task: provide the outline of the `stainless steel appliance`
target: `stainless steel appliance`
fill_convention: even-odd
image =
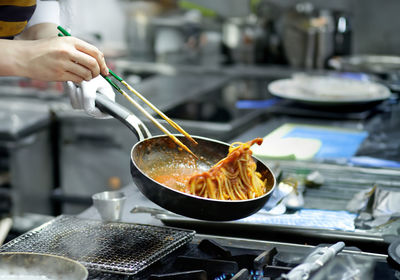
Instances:
[[[237,232],[227,223],[219,223],[220,231],[214,226],[202,228],[200,223],[196,234],[192,229],[183,230],[184,224],[177,228],[163,225],[152,216],[140,221],[139,214],[129,214],[131,206],[137,203],[152,205],[132,184],[122,190],[127,198],[126,206],[123,210],[121,223],[100,222],[93,206],[77,217],[66,215],[58,217],[50,222],[19,237],[2,246],[0,251],[11,251],[54,252],[82,262],[89,270],[89,279],[202,279],[244,279],[248,280],[281,279],[296,267],[321,250],[326,251],[330,246],[343,238],[346,246],[342,251],[314,273],[310,274],[308,279],[340,279],[340,273],[350,272],[362,279],[396,279],[399,272],[384,250],[380,252],[374,250],[374,239],[369,236],[342,232],[335,237],[333,231],[310,230],[308,234],[301,228],[295,229],[272,226],[255,225],[249,230],[242,226]],[[367,246],[361,250],[354,245],[359,237],[365,239]],[[238,232],[250,236],[250,232],[259,233],[259,237],[239,237]],[[284,232],[294,233],[290,239],[283,240]],[[188,226],[198,221],[186,219]]]
[[[18,215],[22,215],[26,213],[36,213],[48,215],[52,213],[52,205],[50,200],[51,192],[54,187],[53,156],[51,141],[50,124],[50,110],[47,104],[34,99],[12,98],[2,97],[0,104],[0,172],[1,212],[5,214]]]
[[[339,277],[351,272],[362,279],[394,279],[398,272],[386,262],[386,255],[373,253],[363,252],[353,247],[346,247],[336,256],[332,256],[325,266],[319,262],[317,256],[329,249],[330,243],[313,246],[290,243],[274,242],[198,234],[183,229],[124,223],[107,223],[68,216],[61,216],[56,219],[7,243],[0,248],[2,252],[28,251],[33,252],[50,252],[78,260],[89,269],[89,279],[195,279],[247,279],[288,279],[289,272],[312,256],[319,269],[302,279],[329,279],[328,277]]]
[[[59,175],[59,186],[54,195],[55,199],[60,202],[62,213],[69,214],[75,214],[80,212],[87,208],[92,203],[91,196],[96,193],[109,190],[116,190],[127,184],[131,181],[129,166],[129,152],[131,147],[136,141],[135,136],[127,129],[115,119],[95,119],[88,116],[84,113],[72,110],[69,106],[54,109],[58,124]]]

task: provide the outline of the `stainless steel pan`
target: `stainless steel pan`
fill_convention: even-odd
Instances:
[[[141,192],[152,201],[162,207],[170,211],[187,217],[204,220],[219,221],[224,221],[235,220],[246,217],[256,212],[262,208],[268,200],[275,187],[276,180],[274,175],[270,169],[263,163],[254,158],[257,164],[257,171],[262,174],[263,179],[267,179],[269,191],[262,196],[254,199],[235,201],[227,201],[204,198],[183,193],[165,186],[152,179],[149,175],[149,170],[155,168],[175,168],[192,160],[189,160],[190,155],[184,151],[180,151],[168,136],[156,136],[152,137],[147,129],[141,121],[126,109],[120,105],[111,101],[103,96],[99,95],[96,100],[96,105],[103,111],[120,120],[135,133],[139,140],[132,148],[130,158],[130,169],[133,180]],[[176,135],[179,139],[193,151],[198,157],[198,163],[207,169],[212,166],[227,155],[229,147],[226,143],[203,137],[193,137],[198,143],[198,145],[193,145],[183,136]]]
[[[52,280],[68,280],[72,279],[77,280],[83,280],[88,278],[88,270],[80,263],[67,258],[53,255],[45,254],[22,252],[8,252],[6,253],[0,253],[0,279],[12,279],[27,280],[31,279]]]

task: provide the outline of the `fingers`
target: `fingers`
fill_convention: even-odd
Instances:
[[[108,75],[108,68],[105,61],[104,54],[98,50],[95,46],[89,44],[81,40],[77,39],[77,41],[75,45],[76,49],[88,55],[96,60],[101,72],[104,75]],[[94,62],[89,62],[92,63]]]
[[[90,69],[78,63],[76,63],[72,61],[68,61],[64,66],[66,71],[72,73],[76,76],[78,76],[81,80],[82,82],[83,80],[87,81],[91,80],[94,76],[93,72],[90,71]],[[98,71],[97,74],[98,76]]]
[[[67,71],[63,73],[62,77],[60,77],[59,81],[71,81],[75,83],[80,83],[85,80],[85,79],[80,76],[76,75],[75,72],[71,72]]]
[[[81,69],[79,73],[76,73],[87,81],[93,78],[98,76],[100,73],[100,69],[99,65],[96,60],[92,57],[84,53],[80,52],[77,51],[72,54],[71,61],[76,66],[80,66],[78,67],[74,67],[77,71],[81,67],[87,68],[88,72],[86,70],[85,73],[80,73],[84,70]],[[84,74],[83,76],[80,74]],[[88,74],[89,72],[90,76]]]
[[[79,76],[84,80],[88,81],[93,78],[98,76],[100,73],[104,75],[108,75],[108,68],[106,65],[103,53],[99,51],[96,47],[74,37],[63,37],[58,39],[64,40],[73,46],[75,48],[71,51],[70,49],[68,56],[72,64],[67,64],[66,66],[69,71]],[[81,67],[83,67],[90,71],[90,76],[86,70],[85,72]],[[79,65],[76,67],[74,66]]]
[[[23,41],[24,43],[20,44],[20,50],[21,56],[16,63],[19,67],[18,71],[27,77],[48,81],[71,81],[79,83],[85,80],[88,81],[100,74],[108,75],[108,69],[105,63],[103,54],[97,48],[74,37],[56,37],[52,38],[37,40],[31,40]]]

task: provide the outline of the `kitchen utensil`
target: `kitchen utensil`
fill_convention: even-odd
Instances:
[[[0,254],[0,279],[30,279],[67,280],[71,279],[78,280],[83,280],[88,278],[88,271],[83,265],[78,262],[68,258],[54,255],[28,252],[4,252]]]
[[[116,191],[108,191],[95,194],[92,197],[94,207],[95,207],[104,221],[117,221],[121,218],[122,210],[124,204],[126,200],[125,196],[122,192]]]
[[[226,200],[227,201],[204,198],[184,193],[167,187],[161,184],[149,177],[149,171],[154,168],[164,168],[171,171],[173,167],[186,165],[194,160],[189,154],[179,151],[174,143],[169,137],[161,136],[156,136],[152,137],[148,134],[144,133],[142,128],[145,127],[142,123],[137,123],[138,119],[123,107],[99,94],[96,99],[96,105],[101,110],[120,120],[138,136],[139,142],[132,147],[130,165],[132,177],[138,188],[144,195],[155,203],[164,208],[175,213],[196,219],[222,221],[240,219],[248,216],[260,210],[268,200],[275,187],[276,178],[270,169],[263,163],[255,158],[254,159],[257,165],[257,171],[261,173],[262,179],[266,179],[269,191],[262,196],[253,199],[232,201]],[[229,145],[225,143],[208,138],[196,136],[197,146],[190,146],[194,153],[198,156],[197,161],[198,165],[207,170],[221,159],[228,155]],[[176,136],[185,144],[190,145],[189,140],[182,136]]]
[[[336,106],[377,103],[389,98],[391,94],[390,90],[385,86],[377,83],[366,81],[360,81],[346,78],[326,76],[322,75],[318,76],[299,75],[288,79],[282,79],[271,82],[267,87],[271,94],[279,97],[307,104],[331,106]]]
[[[334,54],[344,56],[342,55],[347,55],[351,53],[352,45],[352,35],[353,31],[352,22],[352,18],[350,14],[340,11],[336,11],[338,12],[334,12],[335,22],[334,47]],[[329,64],[329,59],[328,62]]]
[[[196,156],[161,124],[138,103],[133,99],[124,91],[108,77],[102,75],[105,80],[115,89],[120,93],[131,103],[142,113],[150,120],[162,131],[171,138],[174,142],[180,146],[189,153],[196,157]],[[132,87],[125,81],[120,77],[114,73],[111,69],[108,69],[111,75],[120,82],[133,93],[138,97],[153,110],[169,123],[173,127],[184,135],[194,143],[197,144],[190,135],[186,132],[177,124],[170,119],[143,96]],[[58,36],[72,36],[65,29],[60,26],[57,27],[61,32]]]
[[[13,222],[12,218],[8,217],[7,217],[0,219],[0,246],[2,245],[8,235],[10,230],[11,230],[13,223]]]
[[[154,59],[154,35],[155,31],[151,21],[163,11],[160,3],[151,1],[130,1],[126,3],[127,6],[125,10],[126,14],[126,26],[125,30],[128,50],[131,56],[135,58],[145,59]]]
[[[327,59],[333,54],[334,48],[334,31],[335,27],[333,15],[329,10],[318,10],[310,2],[296,4],[293,8],[287,10],[283,16],[283,46],[289,63],[292,67],[310,69],[323,69]]]
[[[304,280],[309,279],[312,273],[316,271],[322,267],[332,259],[341,251],[342,251],[345,246],[345,242],[338,242],[329,247],[321,247],[316,249],[313,253],[309,255],[303,263],[297,266],[292,270],[288,273],[282,275],[283,279],[296,280]]]
[[[66,257],[78,261],[90,270],[121,274],[132,275],[136,274],[193,239],[195,232],[191,230],[185,230],[166,227],[129,223],[105,223],[99,220],[83,219],[67,215],[62,215],[47,223],[19,236],[1,247],[0,252],[32,252],[50,254]],[[80,279],[71,277],[67,279]]]
[[[229,52],[229,57],[228,59],[235,63],[244,64],[253,64],[254,62],[255,41],[256,33],[256,22],[251,18],[242,17],[244,18],[229,18],[225,20],[222,26],[222,40]]]
[[[400,56],[378,55],[351,55],[347,56],[338,56],[330,58],[328,62],[328,65],[337,70],[344,71],[350,71],[371,73],[378,74],[388,74],[392,72],[396,72],[400,71]]]

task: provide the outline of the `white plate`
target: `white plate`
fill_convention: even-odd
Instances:
[[[388,88],[380,84],[368,81],[363,81],[353,80],[345,78],[324,76],[320,77],[298,75],[290,79],[283,79],[272,82],[267,86],[270,93],[276,96],[287,99],[310,103],[330,104],[339,105],[343,104],[375,102],[384,100],[390,97],[391,93]]]

